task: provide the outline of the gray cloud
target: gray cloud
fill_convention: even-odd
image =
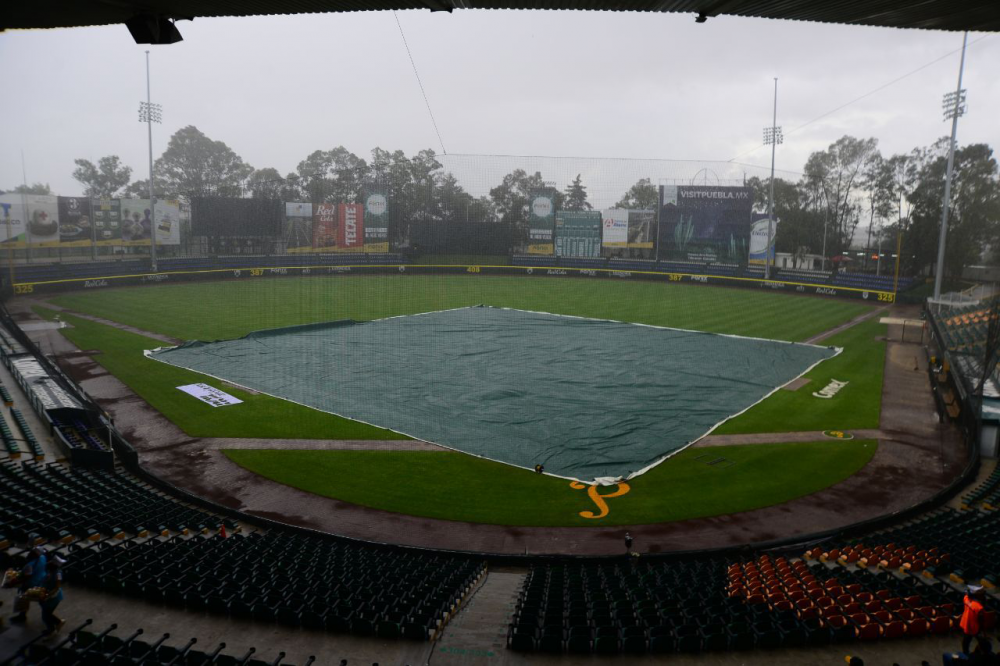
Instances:
[[[399,15],[448,150],[455,153],[624,157],[673,160],[726,160],[760,145],[761,128],[770,123],[772,77],[779,76],[779,122],[787,131],[962,45],[960,34],[811,24],[721,17],[696,26],[690,16],[598,13],[465,11],[450,15],[403,11]],[[164,125],[155,128],[154,149],[159,155],[174,130],[189,124],[228,144],[252,165],[289,172],[310,152],[342,144],[365,158],[373,146],[414,152],[427,146],[440,150],[391,13],[206,19],[179,23],[185,42],[152,49],[153,99],[164,106]],[[147,171],[145,128],[137,122],[137,105],[145,96],[144,48],[133,44],[124,26],[0,34],[0,57],[5,75],[4,150],[0,165],[0,187],[21,183],[20,149],[24,150],[28,180],[49,182],[58,193],[77,194],[81,187],[72,179],[73,159],[118,154],[143,179]],[[959,55],[955,54],[903,81],[787,137],[778,154],[778,168],[799,171],[810,151],[823,148],[845,133],[877,137],[885,154],[930,144],[949,130],[939,113],[941,95],[954,87]],[[998,144],[1000,39],[988,38],[970,49],[967,64],[970,114],[960,123],[959,141]],[[511,161],[472,162],[469,189],[482,190]],[[652,177],[690,178],[698,165],[660,163]],[[563,171],[614,172],[616,162],[562,164]],[[760,148],[740,161],[768,165],[769,151]]]

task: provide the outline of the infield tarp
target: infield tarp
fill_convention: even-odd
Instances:
[[[589,482],[634,477],[698,438],[723,421],[749,407],[839,350],[833,348],[489,307],[473,307],[358,323],[345,321],[260,331],[235,340],[191,343],[147,353],[151,358],[325,411],[392,430],[453,449],[529,469],[540,462],[548,473]]]

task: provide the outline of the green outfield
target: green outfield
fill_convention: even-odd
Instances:
[[[267,478],[321,495],[382,510],[432,518],[520,526],[595,526],[645,524],[729,514],[778,504],[819,491],[851,476],[871,460],[878,446],[874,440],[828,440],[816,442],[689,448],[630,482],[628,493],[604,500],[609,512],[600,520],[584,518],[579,513],[599,511],[584,489],[573,489],[567,480],[533,474],[517,468],[453,452],[399,451],[327,451],[229,450],[224,453],[238,464]],[[614,486],[597,489],[603,496],[621,489]]]
[[[804,297],[790,294],[702,285],[636,281],[473,276],[463,276],[355,276],[242,279],[238,281],[173,284],[68,293],[51,299],[53,303],[70,309],[185,340],[210,340],[234,338],[256,330],[343,319],[367,320],[482,304],[503,307],[799,342],[870,310],[871,306],[863,302]]]

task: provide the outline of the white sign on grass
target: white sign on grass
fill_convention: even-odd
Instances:
[[[243,401],[219,389],[203,383],[179,386],[178,389],[214,407],[228,406],[242,403]]]

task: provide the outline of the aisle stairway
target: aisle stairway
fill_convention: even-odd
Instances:
[[[522,569],[491,568],[485,581],[445,629],[440,640],[436,643],[429,661],[432,666],[448,666],[458,664],[465,666],[495,664],[507,656],[505,646],[507,624],[512,614],[527,571]]]

